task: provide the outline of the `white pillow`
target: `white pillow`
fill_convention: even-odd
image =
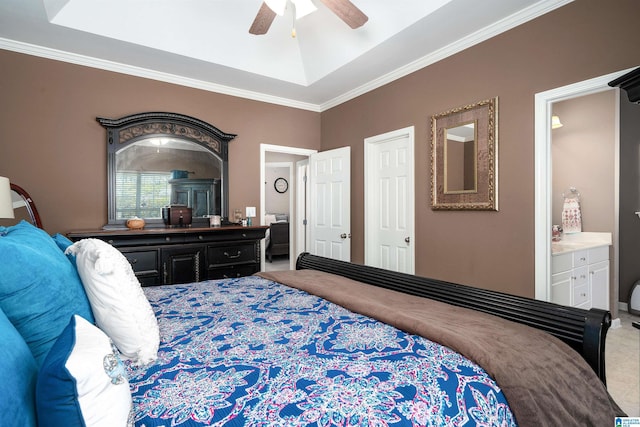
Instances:
[[[274,214],[265,214],[265,225],[269,225],[276,222],[276,215]]]
[[[108,243],[98,239],[83,239],[70,246],[64,253],[76,256],[77,268],[88,298],[98,327],[108,335],[123,355],[138,364],[146,364],[156,360],[159,344],[159,330],[157,320],[149,303],[131,266],[122,253]]]
[[[127,426],[131,424],[132,416],[132,399],[124,368],[107,335],[80,316],[74,315],[45,358],[38,374],[36,390],[36,404],[38,416],[38,426],[43,427],[76,426],[98,427]]]

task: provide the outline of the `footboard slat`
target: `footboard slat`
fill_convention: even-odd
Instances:
[[[581,354],[606,386],[605,359],[604,361],[606,333],[611,324],[611,316],[609,311],[594,308],[585,310],[519,296],[458,284],[341,261],[304,253],[298,257],[296,269],[311,269],[335,274],[365,283],[470,309],[483,312],[545,331],[563,341]]]

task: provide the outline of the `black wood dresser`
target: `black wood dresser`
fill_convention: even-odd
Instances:
[[[143,286],[186,283],[204,280],[248,276],[260,270],[260,242],[265,236],[267,226],[224,226],[215,228],[153,228],[138,230],[121,229],[115,230],[74,231],[66,235],[73,241],[88,238],[96,238],[106,241],[122,252],[131,264],[136,275]]]

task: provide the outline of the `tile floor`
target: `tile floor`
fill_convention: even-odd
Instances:
[[[609,329],[605,346],[605,357],[607,381],[607,386],[610,394],[621,408],[630,416],[640,416],[640,338],[640,329],[636,329],[630,324],[634,321],[640,321],[640,317],[634,316],[620,310],[619,315],[622,327],[614,329]]]
[[[273,262],[269,262],[266,258],[264,263],[265,267],[265,271],[276,271],[289,270],[289,258],[285,256],[277,256],[273,258]]]

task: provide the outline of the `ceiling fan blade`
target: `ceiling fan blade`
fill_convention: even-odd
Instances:
[[[321,0],[327,7],[348,25],[353,29],[358,28],[368,21],[368,17],[357,7],[349,0]]]
[[[262,35],[266,34],[270,27],[276,15],[276,13],[269,8],[265,2],[263,2],[248,32],[255,35]]]

